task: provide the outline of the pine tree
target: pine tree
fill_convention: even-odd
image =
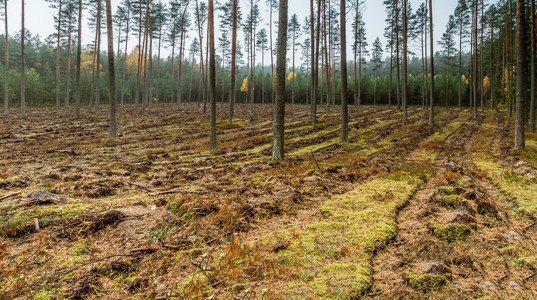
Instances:
[[[295,64],[295,56],[297,40],[300,36],[300,25],[298,21],[298,16],[295,14],[293,14],[289,22],[288,28],[291,40],[292,40],[291,45],[292,43],[292,70],[293,74],[292,79],[292,92],[291,103],[294,104],[295,102],[295,79],[296,75]]]
[[[446,26],[446,30],[443,35],[441,40],[437,43],[443,47],[443,53],[446,59],[446,95],[445,104],[447,108],[449,99],[449,77],[450,59],[451,55],[455,50],[456,44],[454,38],[454,34],[456,30],[456,25],[455,20],[453,14],[449,18],[448,24]]]
[[[382,45],[379,38],[377,37],[373,44],[372,53],[372,62],[374,66],[374,105],[376,105],[377,95],[377,77],[379,65],[382,63],[382,58],[383,50]]]
[[[454,19],[458,30],[459,40],[459,81],[458,102],[458,106],[461,110],[462,94],[462,74],[463,76],[462,69],[463,68],[462,61],[462,53],[463,41],[467,38],[468,32],[467,27],[469,24],[469,9],[467,4],[467,0],[459,0],[454,14]]]

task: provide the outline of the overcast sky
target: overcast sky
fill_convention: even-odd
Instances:
[[[58,12],[48,8],[48,3],[44,0],[26,0],[26,27],[33,34],[39,34],[43,39],[54,32],[53,16]],[[365,7],[364,19],[366,26],[366,34],[369,41],[370,48],[376,38],[379,37],[384,45],[386,44],[383,36],[386,16],[385,8],[382,4],[383,0],[365,0]],[[444,31],[450,14],[453,13],[458,0],[433,0],[433,17],[435,26],[434,30],[435,40],[438,41]],[[9,30],[10,34],[13,34],[21,29],[21,0],[11,0],[8,2]],[[309,0],[289,0],[289,17],[294,13],[298,14],[298,18],[301,24],[309,13]],[[261,24],[268,27],[269,14],[264,2],[264,0],[261,0],[260,9],[263,19]],[[90,43],[93,36],[85,26],[83,30],[83,44]],[[347,19],[348,41],[348,51],[350,51],[352,42],[350,25],[352,21],[349,14]],[[239,0],[239,5],[243,6],[243,18],[245,17],[249,1],[247,0]],[[423,0],[409,0],[414,11],[419,7]],[[120,0],[112,0],[113,11],[115,12],[115,6],[119,4]],[[214,26],[217,30],[216,35],[218,38],[218,26]],[[169,51],[164,50],[165,55],[169,55]],[[218,11],[215,16],[218,23]],[[166,4],[169,0],[162,0]],[[273,18],[277,19],[277,13]],[[135,43],[131,41],[131,46]],[[436,43],[434,47],[438,47]]]

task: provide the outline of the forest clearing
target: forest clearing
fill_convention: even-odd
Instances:
[[[272,130],[270,105],[259,106],[254,117],[246,105],[238,105],[235,125],[218,122],[219,150],[209,152],[208,121],[192,104],[179,109],[161,105],[143,116],[121,113],[118,140],[106,140],[107,117],[91,114],[84,122],[75,120],[70,112],[56,119],[46,109],[30,110],[26,118],[1,118],[0,146],[0,242],[0,294],[2,298],[31,297],[38,299],[60,298],[121,299],[129,298],[180,299],[301,299],[362,297],[369,299],[400,297],[467,298],[535,298],[537,251],[535,244],[537,213],[537,135],[527,133],[525,150],[513,150],[513,123],[504,112],[488,112],[474,120],[469,110],[438,109],[436,125],[427,125],[427,111],[410,106],[408,121],[401,120],[402,112],[390,107],[349,107],[349,145],[340,145],[338,136],[340,129],[338,114],[319,114],[317,131],[310,129],[307,106],[291,106],[286,112],[286,161],[270,163]],[[218,106],[219,121],[225,119],[225,106]]]
[[[294,0],[194,0],[5,0],[0,2],[0,19],[4,26],[0,46],[3,113],[0,117],[0,299],[531,299],[537,299],[537,90],[535,1],[491,0],[424,1],[401,0]],[[41,23],[47,13],[53,18]]]

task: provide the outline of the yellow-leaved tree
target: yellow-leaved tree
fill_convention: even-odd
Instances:
[[[242,85],[240,89],[241,92],[247,92],[248,90],[248,77],[245,77],[243,81]]]
[[[290,72],[288,76],[287,80],[292,80],[292,79],[297,77],[295,72]]]

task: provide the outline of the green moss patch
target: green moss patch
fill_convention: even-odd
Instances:
[[[430,274],[422,275],[417,275],[410,272],[405,274],[405,278],[413,289],[423,290],[425,292],[435,289],[439,289],[448,283],[447,278],[441,275],[428,275]]]
[[[440,205],[449,208],[455,208],[459,206],[462,203],[463,199],[461,196],[457,195],[450,194],[439,198],[437,201],[438,201]]]
[[[447,239],[448,241],[452,241],[465,238],[472,233],[472,229],[468,225],[462,224],[453,224],[443,225],[435,222],[429,223],[429,228],[436,237],[440,239]]]
[[[372,284],[372,269],[370,261],[375,251],[385,246],[397,233],[395,218],[399,210],[406,204],[417,189],[423,182],[419,176],[399,173],[398,180],[391,179],[392,176],[372,180],[343,195],[336,196],[322,204],[318,209],[316,220],[299,228],[284,230],[266,237],[268,246],[283,235],[289,243],[286,248],[274,254],[282,263],[299,269],[299,278],[288,283],[286,288],[289,295],[318,298],[343,298],[356,297],[364,293]]]

